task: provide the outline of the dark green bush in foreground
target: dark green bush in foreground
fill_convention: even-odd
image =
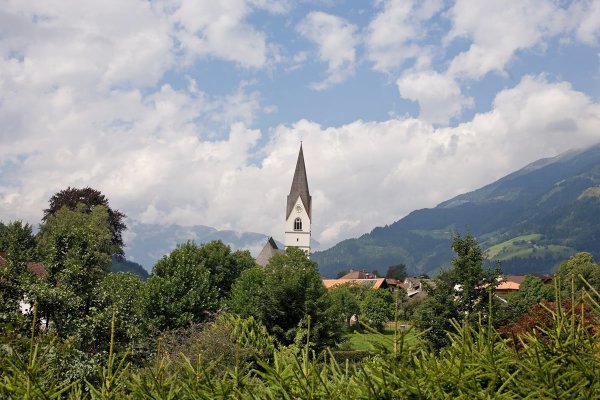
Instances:
[[[58,377],[50,355],[60,347],[55,343],[39,343],[34,338],[30,342],[30,347],[19,353],[10,343],[2,347],[0,369],[0,398],[64,398],[207,399],[223,398],[266,399],[294,398],[309,399],[357,399],[426,398],[430,399],[455,398],[473,399],[494,398],[549,398],[553,399],[596,398],[600,397],[600,339],[584,318],[576,318],[580,313],[600,311],[598,304],[588,296],[588,308],[572,305],[572,312],[566,312],[561,308],[545,310],[554,323],[543,331],[533,331],[519,337],[519,345],[499,335],[490,322],[486,324],[455,323],[453,332],[448,333],[450,345],[437,353],[421,347],[411,347],[400,338],[398,354],[380,353],[355,362],[340,362],[328,351],[316,354],[305,348],[285,347],[274,351],[269,361],[249,361],[243,350],[243,343],[232,343],[240,350],[228,355],[233,362],[224,362],[220,358],[205,359],[201,350],[197,354],[175,355],[160,351],[144,368],[134,368],[128,364],[128,354],[115,355],[109,348],[108,361],[96,366],[96,380],[69,382]],[[236,324],[235,320],[228,320],[227,324]]]

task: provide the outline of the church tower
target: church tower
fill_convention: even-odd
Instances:
[[[287,197],[286,219],[285,226],[285,248],[292,247],[297,247],[304,250],[308,254],[310,254],[311,220],[312,216],[312,199],[310,195],[308,185],[303,153],[302,144],[301,144],[294,175],[289,195]]]

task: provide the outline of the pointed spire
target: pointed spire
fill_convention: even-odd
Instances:
[[[311,197],[309,191],[304,159],[303,153],[302,142],[301,144],[291,187],[290,192],[287,198],[287,205],[286,218],[288,218],[299,195],[304,205],[304,207],[308,214],[309,218],[312,218],[311,211]]]

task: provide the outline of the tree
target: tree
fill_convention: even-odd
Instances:
[[[514,322],[530,310],[533,306],[545,301],[554,301],[554,288],[550,286],[545,285],[540,278],[531,275],[527,275],[521,284],[517,293],[510,295],[507,299],[508,303],[501,310],[500,315],[495,317],[495,322],[500,325],[510,322]]]
[[[28,223],[24,223],[21,221],[12,221],[6,225],[0,222],[0,250],[6,253],[8,260],[23,261],[32,261],[36,259],[36,243],[32,231],[32,227]]]
[[[112,237],[107,208],[103,206],[97,206],[87,214],[81,205],[74,210],[64,207],[49,217],[41,227],[38,237],[38,250],[43,260],[48,274],[47,278],[32,285],[31,296],[39,302],[41,315],[49,322],[53,322],[53,327],[59,335],[64,337],[76,333],[81,327],[82,318],[88,315],[96,299],[100,283],[109,270],[112,250]]]
[[[486,311],[489,305],[489,292],[494,291],[498,284],[498,280],[500,273],[498,266],[495,270],[484,269],[484,256],[480,246],[472,235],[468,234],[463,237],[457,235],[453,237],[452,248],[457,255],[452,261],[453,268],[450,270],[441,274],[440,279],[451,285],[455,288],[455,293],[458,312],[467,316],[476,316],[477,312],[482,311]]]
[[[449,270],[441,273],[432,286],[424,286],[429,295],[416,309],[414,315],[414,323],[419,329],[427,331],[425,337],[434,348],[439,348],[449,344],[446,332],[452,328],[451,319],[458,318],[464,318],[476,323],[480,315],[485,319],[489,316],[489,299],[498,284],[499,269],[491,270],[484,268],[484,255],[473,235],[468,234],[463,237],[457,235],[453,237],[452,248],[457,255],[452,261],[453,267]],[[495,307],[498,308],[497,301],[493,300]]]
[[[437,285],[434,289],[431,285],[426,289],[429,295],[421,301],[414,311],[412,319],[415,327],[424,333],[423,338],[431,345],[433,349],[439,349],[447,346],[451,343],[447,334],[452,328],[452,321],[460,318],[454,298],[454,291],[451,286],[442,281],[437,281]]]
[[[230,247],[219,240],[202,245],[198,250],[198,255],[210,273],[210,280],[211,284],[220,295],[220,297],[229,297],[232,285],[236,279],[240,276],[241,272],[255,265],[255,263],[249,251],[238,251],[232,252]]]
[[[242,272],[240,276],[233,285],[229,305],[232,311],[243,318],[253,317],[259,321],[266,321],[267,313],[271,310],[271,305],[267,304],[268,298],[268,288],[266,287],[267,271],[262,267],[257,265]]]
[[[197,245],[191,241],[179,246],[168,255],[161,258],[154,267],[151,275],[144,287],[142,303],[143,314],[150,326],[162,331],[186,326],[206,320],[210,313],[216,311],[218,304],[218,291],[211,283],[210,272],[205,263],[204,254]]]
[[[0,222],[0,251],[3,251],[7,262],[3,265],[0,265],[0,322],[5,322],[14,318],[14,314],[18,309],[19,303],[25,296],[27,283],[32,279],[31,274],[27,266],[27,262],[35,259],[35,240],[33,236],[31,226],[20,221],[14,221],[6,225]]]
[[[55,193],[49,200],[49,208],[44,210],[42,221],[45,222],[52,216],[56,214],[61,208],[66,207],[71,210],[78,209],[86,213],[91,213],[94,208],[98,206],[104,206],[108,211],[108,217],[112,236],[111,241],[114,254],[123,254],[123,249],[124,245],[122,237],[122,233],[126,228],[124,221],[126,215],[118,210],[113,210],[109,205],[108,199],[99,191],[88,187],[81,189],[68,187],[67,189]],[[79,206],[80,204],[84,207]]]
[[[561,263],[556,273],[560,279],[560,284],[562,289],[565,293],[565,298],[571,297],[571,289],[573,284],[576,293],[587,287],[582,277],[596,290],[600,290],[600,267],[595,261],[590,253],[585,252],[581,252],[574,255],[567,260]]]
[[[336,275],[336,279],[339,279],[348,274],[350,272],[347,270],[341,270],[343,271],[339,271]]]
[[[554,301],[554,290],[552,286],[545,285],[541,279],[535,276],[527,275],[519,287],[519,289],[516,295],[530,305],[537,304],[545,300],[550,301]]]
[[[332,302],[333,313],[338,316],[348,328],[350,325],[350,321],[353,315],[360,315],[360,301],[358,292],[361,288],[361,286],[351,283],[348,283],[336,286],[328,291]]]
[[[143,333],[144,322],[140,311],[140,294],[143,289],[144,283],[137,275],[123,272],[105,274],[97,290],[97,295],[94,300],[94,306],[89,314],[83,320],[81,325],[87,328],[81,332],[82,339],[85,351],[95,353],[107,349],[110,343],[113,312],[115,312],[114,349],[120,351],[134,346],[139,347],[141,342],[145,340]]]
[[[271,334],[284,344],[291,344],[296,340],[298,333],[310,323],[311,342],[321,346],[332,344],[339,339],[341,332],[341,325],[333,314],[331,307],[331,300],[321,281],[316,264],[308,259],[302,250],[295,248],[288,248],[285,253],[274,255],[266,267],[256,267],[246,270],[233,285],[230,304],[232,312],[243,317],[252,316],[265,325]]]
[[[401,263],[402,264],[398,264],[390,266],[389,266],[386,274],[386,278],[391,278],[396,279],[399,281],[404,281],[407,275],[406,271],[406,267],[405,265]]]
[[[378,330],[383,330],[384,324],[393,319],[394,315],[394,307],[393,309],[394,300],[393,296],[389,290],[381,289],[383,290],[375,290],[371,289],[365,293],[364,299],[360,303],[361,314],[362,318]]]

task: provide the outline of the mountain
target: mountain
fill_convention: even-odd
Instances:
[[[126,272],[131,273],[137,275],[144,280],[148,279],[149,274],[142,265],[128,260],[124,257],[119,255],[113,255],[112,259],[111,268],[111,272]]]
[[[156,262],[163,256],[168,254],[179,245],[191,239],[198,244],[207,243],[214,240],[220,240],[229,245],[233,250],[242,249],[250,250],[253,255],[257,254],[267,241],[268,236],[263,234],[250,232],[238,232],[231,230],[218,230],[214,228],[202,225],[187,227],[174,224],[170,225],[146,224],[128,220],[128,229],[126,239],[125,255],[127,260],[132,261],[143,266],[145,270],[150,271]]]
[[[432,274],[448,266],[453,256],[450,246],[452,232],[473,234],[488,253],[489,260],[499,260],[505,273],[553,272],[558,263],[577,251],[588,251],[600,260],[600,144],[583,150],[570,151],[553,158],[539,160],[489,185],[446,201],[433,208],[417,210],[388,226],[376,228],[359,238],[346,240],[327,250],[315,253],[310,257],[319,264],[323,276],[335,276],[338,272],[352,267],[385,271],[389,265],[404,263],[411,274]]]

